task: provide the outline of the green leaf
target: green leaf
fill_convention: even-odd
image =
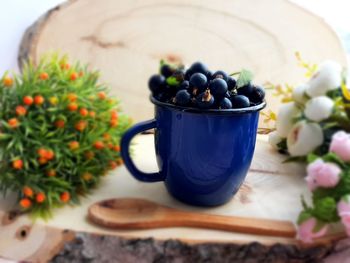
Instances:
[[[316,159],[321,158],[315,154],[311,153],[307,155],[307,162],[310,163],[314,162]]]
[[[177,86],[181,83],[175,78],[177,77],[171,76],[167,78],[166,81],[168,85],[173,86]]]
[[[290,157],[283,161],[283,163],[297,162],[301,163],[305,163],[306,161],[306,157],[304,156],[296,156],[294,157]]]
[[[242,69],[237,80],[236,84],[237,88],[240,88],[248,84],[252,81],[253,77],[253,73],[251,71],[244,69]]]
[[[285,150],[287,150],[288,149],[287,144],[287,140],[286,139],[282,139],[277,145],[278,149]]]
[[[297,222],[298,225],[302,224],[304,222],[313,216],[312,215],[309,211],[302,211],[299,215]]]
[[[314,206],[314,213],[315,217],[325,222],[335,222],[339,220],[339,217],[337,213],[337,204],[334,198],[330,197],[326,197],[315,201]]]
[[[0,133],[0,141],[3,141],[8,139],[12,137],[10,134],[6,134]]]
[[[345,165],[344,161],[339,158],[335,153],[331,152],[327,154],[321,158],[326,162],[332,162],[337,164],[343,167],[345,167]]]

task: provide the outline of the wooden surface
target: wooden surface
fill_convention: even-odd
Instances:
[[[257,83],[271,82],[297,84],[304,79],[302,70],[296,66],[295,51],[300,51],[306,60],[317,63],[327,59],[333,59],[346,66],[346,57],[340,42],[336,35],[322,19],[285,0],[164,0],[131,1],[113,0],[73,0],[48,13],[27,31],[20,49],[20,61],[28,56],[37,60],[40,55],[49,51],[59,50],[68,53],[72,58],[90,63],[92,67],[100,69],[103,80],[111,84],[113,94],[121,99],[123,109],[137,121],[148,119],[153,116],[153,107],[148,100],[147,82],[150,75],[158,71],[159,59],[168,59],[187,64],[200,59],[205,62],[214,70],[222,69],[232,73],[244,67],[250,69],[255,73],[255,79]],[[269,107],[275,108],[274,99],[268,94]]]
[[[230,232],[265,236],[284,237],[294,238],[296,235],[296,229],[292,222],[288,221],[265,219],[259,219],[252,217],[222,216],[181,210],[168,207],[145,199],[133,198],[115,198],[96,203],[89,207],[88,214],[89,221],[98,225],[112,229],[128,230],[143,229],[155,229],[171,227],[189,227],[206,229],[221,230]]]
[[[35,224],[25,216],[16,217],[15,221],[4,224],[8,216],[7,212],[14,203],[15,199],[8,198],[0,201],[0,234],[0,255],[19,260],[27,259],[42,253],[53,256],[56,250],[46,248],[50,246],[56,248],[62,246],[63,240],[61,236],[63,229],[69,229],[75,232],[81,232],[115,236],[127,238],[147,238],[152,237],[158,240],[177,239],[183,240],[189,243],[205,243],[209,242],[237,244],[245,244],[249,247],[251,243],[259,242],[263,246],[270,246],[277,243],[294,246],[295,250],[306,249],[295,238],[266,236],[211,230],[181,227],[141,230],[112,230],[91,224],[87,219],[88,208],[96,202],[113,198],[125,198],[130,197],[148,199],[170,207],[193,212],[199,212],[211,215],[219,215],[245,217],[260,219],[286,220],[294,223],[301,208],[299,195],[304,194],[306,199],[310,198],[303,178],[304,168],[294,164],[281,164],[285,157],[274,152],[266,142],[266,137],[259,136],[254,159],[249,173],[244,184],[234,198],[228,203],[222,206],[211,208],[192,207],[179,202],[171,197],[166,191],[163,183],[153,183],[149,184],[135,181],[123,166],[119,168],[103,179],[99,188],[94,191],[92,195],[82,200],[81,205],[76,207],[65,207],[56,211],[53,218],[46,222],[38,220]],[[134,158],[137,165],[145,171],[153,171],[157,170],[153,142],[153,135],[142,135],[135,138]],[[331,230],[335,233],[325,239],[319,241],[318,245],[325,244],[326,251],[332,248],[332,239],[338,239],[345,236],[335,225]],[[16,235],[22,227],[30,225],[34,229],[24,238],[25,242],[17,239]],[[54,239],[50,237],[50,232],[57,233],[59,238]]]

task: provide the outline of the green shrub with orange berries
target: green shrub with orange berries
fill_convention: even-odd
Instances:
[[[87,194],[89,190],[96,186],[101,178],[111,170],[121,164],[119,141],[122,134],[130,126],[130,119],[121,113],[116,99],[112,98],[108,95],[108,87],[98,82],[99,76],[98,72],[88,70],[86,66],[82,66],[78,63],[71,66],[68,62],[67,58],[54,55],[42,59],[36,67],[30,62],[25,65],[21,74],[5,74],[0,81],[0,153],[1,157],[0,174],[0,190],[6,194],[7,191],[17,192],[20,207],[24,210],[31,212],[35,215],[48,216],[53,209],[67,203],[73,204],[79,202],[79,196]]]

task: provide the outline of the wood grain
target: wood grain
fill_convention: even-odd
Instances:
[[[23,38],[20,50],[19,63],[29,57],[36,60],[44,53],[58,50],[68,53],[72,58],[90,63],[91,67],[101,69],[101,78],[112,86],[112,93],[121,99],[123,109],[136,121],[145,120],[153,117],[153,106],[148,100],[147,82],[150,75],[158,71],[158,61],[164,59],[189,64],[197,60],[205,61],[213,70],[221,69],[232,72],[245,68],[251,69],[255,74],[256,83],[271,82],[297,84],[304,80],[303,70],[297,67],[294,51],[300,51],[306,60],[317,63],[331,58],[346,66],[346,56],[342,46],[335,34],[324,21],[301,8],[285,0],[220,0],[216,1],[206,0],[156,0],[138,1],[104,0],[99,1],[89,0],[78,0],[69,2],[50,11],[29,28]],[[278,100],[268,94],[269,107],[276,109]]]

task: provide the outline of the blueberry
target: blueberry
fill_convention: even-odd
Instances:
[[[208,80],[212,79],[212,75],[213,75],[211,71],[209,69],[208,72],[205,74]]]
[[[190,85],[189,83],[190,82],[186,80],[182,82],[181,83],[177,88],[179,90],[185,90],[183,89],[188,90]]]
[[[187,69],[189,70],[186,70],[185,75],[185,80],[190,80],[190,78],[193,74],[194,73],[191,69]]]
[[[229,90],[233,90],[234,89],[236,85],[236,81],[233,77],[229,76],[227,80],[228,88]]]
[[[259,86],[255,86],[253,89],[253,90],[249,97],[250,101],[254,103],[260,103],[264,100],[265,96],[265,92],[264,88],[263,88]]]
[[[192,64],[190,68],[191,72],[196,73],[201,73],[205,75],[206,75],[209,70],[208,69],[206,65],[200,62],[196,62]]]
[[[167,102],[171,102],[172,98],[172,95],[168,93],[164,92],[160,92],[159,94],[155,95],[155,98],[159,101],[169,103]]]
[[[162,65],[160,69],[160,73],[166,78],[171,76],[174,72],[174,70],[170,65],[166,64]]]
[[[163,89],[165,93],[170,94],[168,95],[174,97],[176,94],[178,90],[177,86],[174,86],[166,85],[164,89]]]
[[[192,75],[189,82],[191,86],[195,89],[198,89],[200,91],[204,91],[206,89],[207,85],[207,79],[205,75],[201,73],[196,73]]]
[[[238,95],[231,97],[232,107],[233,108],[243,108],[248,107],[250,106],[250,102],[248,98],[249,97],[247,97],[243,95]]]
[[[216,71],[212,76],[212,79],[220,78],[225,80],[226,82],[228,78],[228,77],[227,73],[221,70],[218,70],[220,71]]]
[[[254,88],[253,87],[251,84],[252,83],[250,83],[246,85],[237,89],[237,94],[240,95],[244,95],[248,97],[249,97],[251,93],[252,93]]]
[[[165,78],[163,76],[159,75],[153,75],[149,80],[148,84],[150,91],[151,89],[152,94],[156,94],[160,92],[164,87],[165,83]]]
[[[189,92],[186,90],[181,90],[176,93],[175,102],[175,104],[184,106],[185,105],[189,104],[191,100],[191,96]]]
[[[225,96],[225,95],[228,90],[227,84],[226,81],[221,78],[217,78],[213,80],[212,80],[209,85],[211,93],[216,97],[221,97]]]
[[[214,96],[212,96],[209,89],[206,90],[206,91],[200,94],[196,97],[197,106],[202,109],[207,109],[213,106],[214,104]]]
[[[224,98],[220,101],[219,105],[219,109],[230,109],[232,108],[232,104],[230,100],[228,98]]]
[[[185,71],[182,69],[178,69],[171,75],[173,76],[177,79],[176,80],[181,82],[185,80]]]

